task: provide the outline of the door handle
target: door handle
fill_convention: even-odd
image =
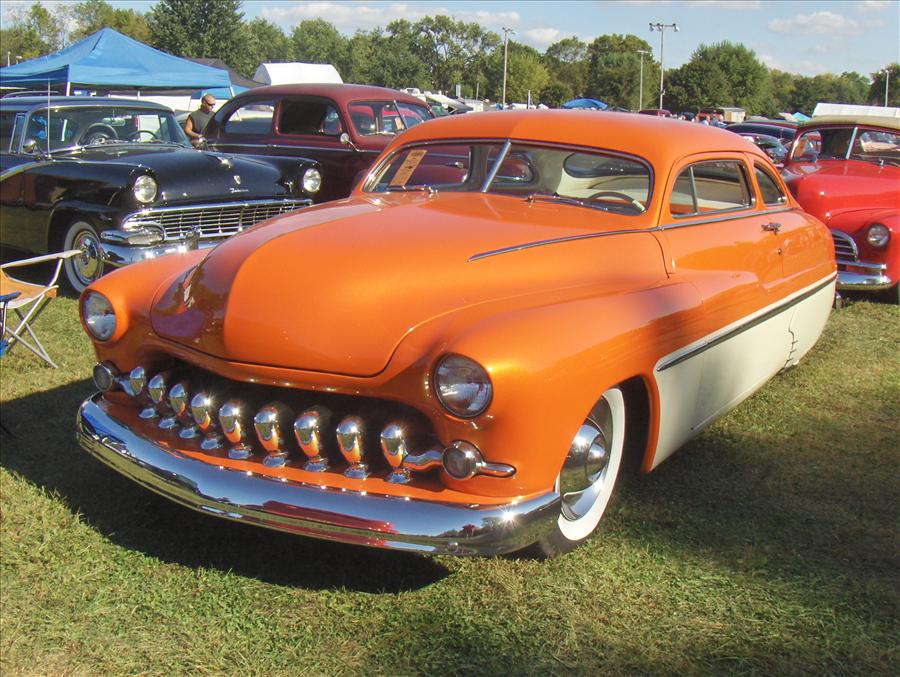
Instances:
[[[770,222],[762,225],[762,230],[777,233],[781,230],[782,226],[780,223]]]

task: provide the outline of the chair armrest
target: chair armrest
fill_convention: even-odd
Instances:
[[[26,259],[13,261],[0,265],[0,269],[5,269],[9,268],[26,266],[60,259],[60,260],[70,258],[81,253],[81,250],[66,250],[66,251],[50,254],[35,257]]]
[[[21,292],[16,291],[4,295],[0,295],[0,305],[4,305],[11,301],[20,296]]]

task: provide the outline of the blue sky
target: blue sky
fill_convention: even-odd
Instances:
[[[679,33],[666,32],[664,57],[667,68],[684,64],[699,45],[723,41],[740,42],[756,52],[758,58],[771,67],[809,76],[829,72],[857,71],[867,75],[900,58],[900,0],[853,0],[809,2],[798,0],[718,0],[520,1],[484,1],[380,2],[365,0],[312,2],[244,0],[245,18],[263,17],[289,31],[303,19],[324,18],[348,36],[357,30],[383,27],[398,17],[413,21],[442,13],[499,32],[502,26],[517,31],[512,38],[542,51],[551,43],[573,35],[587,42],[601,34],[630,33],[646,38],[658,59],[660,33],[650,33],[648,22],[678,23]],[[110,4],[145,11],[154,3],[148,0],[129,2],[117,0]],[[3,3],[6,11],[16,3],[7,1]],[[61,3],[43,0],[47,6]]]

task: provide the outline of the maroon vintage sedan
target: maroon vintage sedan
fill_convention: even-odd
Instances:
[[[346,197],[385,147],[398,133],[433,117],[428,105],[414,96],[387,88],[347,84],[298,84],[256,88],[240,94],[223,105],[203,131],[209,147],[214,150],[232,153],[304,157],[317,160],[323,169],[323,185],[315,200],[319,202]]]
[[[839,272],[838,289],[850,291],[882,291],[897,302],[900,277],[900,119],[874,116],[817,117],[800,126],[783,174],[789,188],[805,210],[824,221],[832,232]]]

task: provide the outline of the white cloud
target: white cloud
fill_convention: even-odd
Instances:
[[[484,10],[470,11],[458,11],[453,7],[436,6],[429,3],[401,3],[369,5],[361,3],[321,2],[304,2],[286,6],[266,7],[260,13],[262,17],[284,27],[290,28],[304,20],[322,18],[343,31],[380,27],[384,28],[392,21],[399,19],[415,22],[427,16],[447,15],[459,21],[474,22],[486,27],[517,25],[522,21],[519,13],[514,11],[502,12],[492,12]]]
[[[821,63],[805,60],[796,61],[792,60],[786,63],[771,55],[762,55],[758,58],[769,68],[806,76],[813,76],[830,72],[830,69]]]
[[[689,7],[698,7],[702,8],[707,7],[714,7],[718,9],[733,10],[758,10],[762,8],[762,4],[761,0],[687,0],[684,4]]]
[[[820,11],[810,14],[800,14],[790,19],[775,19],[769,22],[768,26],[771,31],[778,33],[790,33],[823,35],[828,34],[861,35],[870,29],[884,26],[884,21],[879,19],[863,21],[857,21],[829,11]]]
[[[538,28],[524,31],[524,35],[531,39],[535,43],[541,45],[549,45],[555,41],[560,36],[560,32],[558,29],[550,28]]]
[[[858,13],[866,14],[867,13],[875,13],[880,12],[888,8],[892,4],[886,0],[862,0],[855,3],[855,8]]]

